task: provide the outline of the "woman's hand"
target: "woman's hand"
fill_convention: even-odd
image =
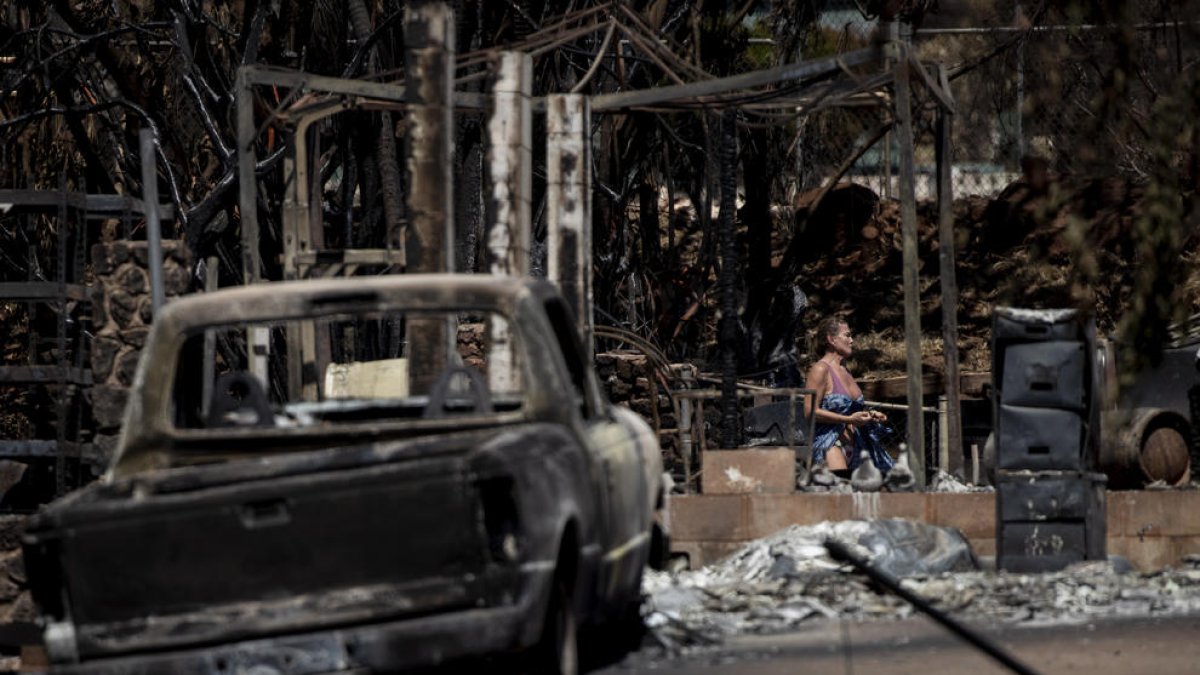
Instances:
[[[850,415],[848,419],[848,423],[854,426],[862,426],[870,423],[876,421],[871,412],[865,411],[858,411]]]
[[[886,421],[887,418],[885,414],[880,411],[876,410],[868,411],[873,421],[881,422]]]

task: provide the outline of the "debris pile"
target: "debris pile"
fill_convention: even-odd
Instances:
[[[1027,575],[979,570],[961,535],[954,530],[901,520],[843,522],[791,527],[750,544],[720,562],[701,569],[673,573],[647,572],[643,586],[647,599],[642,610],[653,640],[669,650],[714,644],[739,634],[786,632],[812,622],[842,618],[859,621],[901,619],[913,615],[915,610],[899,598],[879,592],[863,577],[831,560],[822,542],[833,538],[869,558],[874,566],[904,579],[903,586],[958,618],[993,623],[1074,623],[1103,618],[1178,615],[1200,612],[1200,560],[1185,568],[1138,574],[1120,562],[1084,562],[1061,572]]]
[[[939,469],[934,476],[930,484],[929,491],[934,492],[947,493],[991,492],[995,490],[992,486],[984,485],[977,485],[959,480],[959,479],[943,470]]]

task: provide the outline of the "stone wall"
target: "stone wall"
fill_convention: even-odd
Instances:
[[[147,243],[143,241],[119,241],[93,245],[92,258],[95,280],[92,293],[94,337],[91,350],[91,365],[94,383],[89,393],[95,427],[94,444],[107,457],[115,445],[130,385],[153,318]],[[186,293],[191,287],[191,254],[182,242],[169,240],[162,243],[162,264],[164,293],[167,299]]]
[[[629,408],[641,416],[655,428],[674,428],[674,413],[671,403],[662,386],[653,380],[656,376],[648,358],[642,353],[608,352],[595,354],[595,365],[600,382],[611,401]]]

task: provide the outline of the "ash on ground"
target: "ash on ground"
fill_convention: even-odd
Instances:
[[[930,483],[929,492],[946,493],[994,492],[994,487],[986,485],[977,485],[972,483],[961,481],[952,475],[939,469]]]
[[[645,622],[652,641],[670,651],[720,643],[734,635],[790,632],[826,620],[889,620],[909,617],[916,612],[908,603],[872,585],[852,568],[832,561],[823,545],[828,538],[842,542],[871,560],[873,565],[903,579],[903,586],[959,619],[1018,624],[1081,623],[1104,618],[1200,614],[1200,559],[1187,559],[1182,568],[1137,574],[1119,560],[1081,563],[1058,573],[1012,574],[981,569],[959,531],[906,520],[875,520],[793,526],[752,543],[711,566],[673,573],[647,572],[643,585]]]

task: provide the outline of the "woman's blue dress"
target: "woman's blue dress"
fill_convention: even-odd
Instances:
[[[882,439],[890,435],[893,430],[879,422],[873,422],[859,427],[849,427],[853,438],[854,453],[848,458],[848,468],[855,469],[860,461],[859,453],[863,450],[867,450],[875,466],[882,472],[887,473],[894,465],[894,460],[883,447]],[[847,425],[840,423],[825,423],[817,421],[814,426],[813,455],[813,463],[825,461],[827,451],[838,439]],[[866,407],[863,397],[853,399],[848,395],[840,393],[832,393],[825,396],[821,402],[820,407],[840,415],[848,415],[862,410]]]

